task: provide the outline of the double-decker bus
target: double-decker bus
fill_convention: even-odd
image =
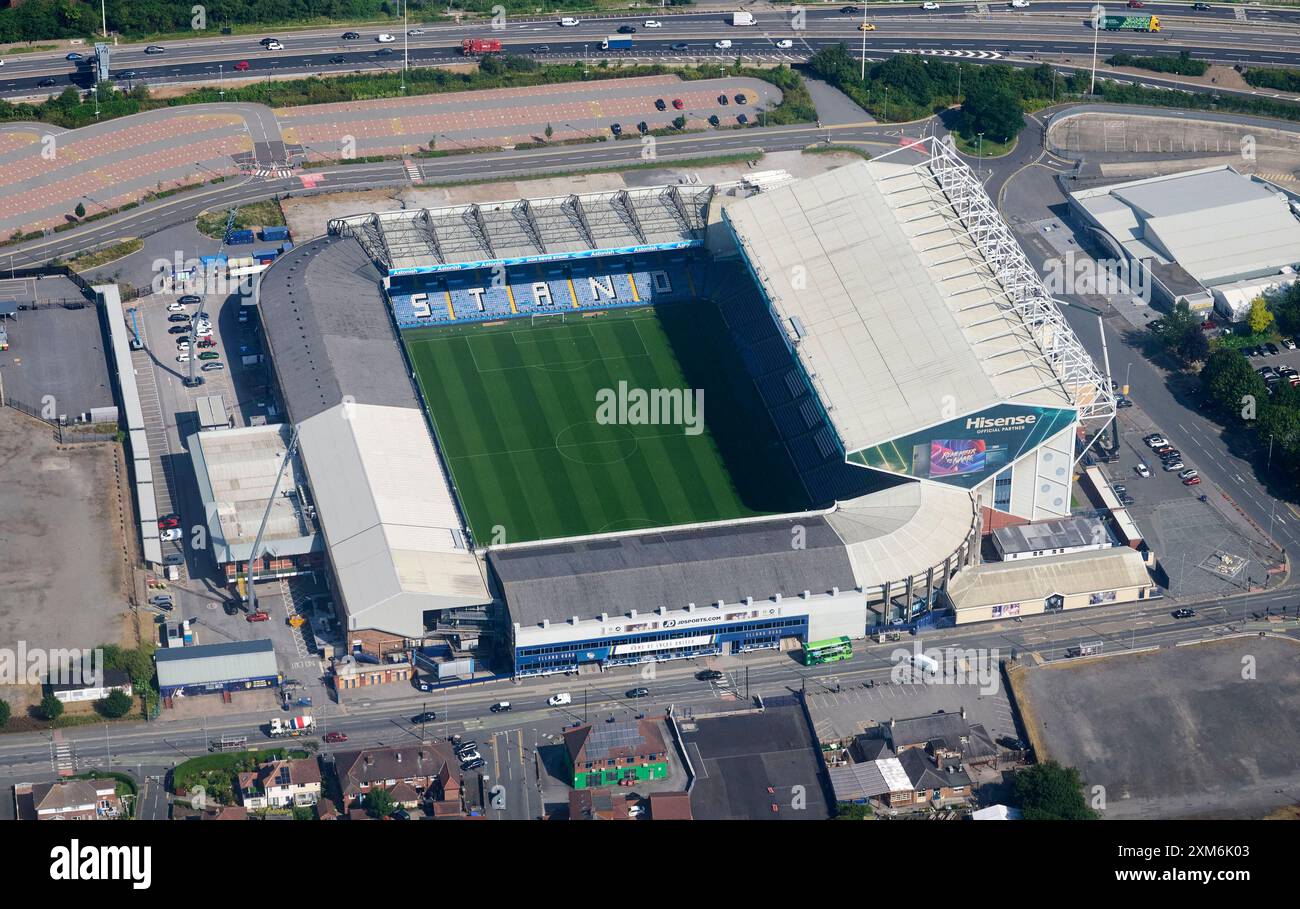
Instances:
[[[850,659],[853,655],[851,640],[847,635],[835,638],[821,641],[805,643],[803,649],[803,661],[805,665],[813,665]]]

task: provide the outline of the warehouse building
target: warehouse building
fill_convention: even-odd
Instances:
[[[1255,297],[1294,282],[1300,258],[1300,202],[1264,180],[1241,174],[1227,164],[1082,190],[1070,194],[1070,210],[1115,257],[1142,271],[1137,283],[1149,278],[1153,299],[1169,308],[1180,301],[1207,317],[1212,309],[1228,321],[1242,321]]]
[[[160,692],[163,698],[222,692],[236,692],[277,686],[281,678],[271,640],[252,640],[160,650],[154,653]]]
[[[947,588],[946,595],[954,611],[956,624],[1058,612],[1094,606],[1105,606],[1145,600],[1155,593],[1157,587],[1150,574],[1143,554],[1129,547],[1116,547],[1100,551],[1087,551],[1046,559],[985,564],[968,569],[957,576]]]

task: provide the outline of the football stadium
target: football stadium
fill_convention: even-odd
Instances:
[[[1083,425],[1113,418],[1114,397],[972,174],[949,147],[933,141],[754,193],[745,186],[684,184],[358,215],[330,221],[327,235],[285,254],[263,276],[257,298],[278,391],[298,435],[333,587],[354,647],[408,646],[452,629],[478,628],[489,652],[519,676],[857,639],[878,627],[945,622],[947,582],[979,559],[981,535],[1001,525],[1068,515],[1074,466],[1082,452]]]

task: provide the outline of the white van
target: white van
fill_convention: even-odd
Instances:
[[[570,17],[562,17],[559,21],[559,25],[562,27],[576,27],[580,25],[580,21],[578,18]]]
[[[909,656],[909,663],[916,669],[922,672],[933,674],[939,672],[939,665],[937,661],[931,657],[921,654],[913,654]]]
[[[793,47],[793,39],[782,39],[777,41],[775,46],[779,49],[788,49]]]
[[[732,46],[732,41],[728,39],[723,39],[718,41],[714,45],[716,49],[730,49]]]
[[[567,692],[563,692],[551,696],[546,702],[548,706],[559,706],[571,704],[571,695]]]

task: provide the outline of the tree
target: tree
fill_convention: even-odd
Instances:
[[[1082,791],[1082,781],[1076,768],[1064,768],[1054,760],[1040,764],[1036,764],[1014,775],[1012,783],[1013,799],[1019,804],[1025,820],[1094,820],[1098,818],[1098,814],[1087,806]]]
[[[371,816],[377,818],[384,818],[391,814],[397,806],[388,789],[381,787],[374,787],[365,795],[365,807]]]
[[[1205,332],[1198,327],[1193,327],[1185,333],[1178,349],[1180,354],[1185,362],[1192,363],[1204,361],[1209,356],[1209,343]]]
[[[86,210],[84,204],[79,202],[74,209],[74,213],[77,218],[82,218],[86,215]]]
[[[436,148],[436,137],[431,137],[428,143],[428,147],[429,151],[434,151]]]
[[[961,106],[962,122],[961,133],[969,139],[981,133],[998,142],[1006,142],[1017,136],[1024,127],[1024,119],[1021,104],[1009,86],[982,79],[967,91]]]
[[[1263,333],[1273,323],[1274,317],[1263,297],[1257,297],[1252,301],[1249,313],[1247,318],[1247,322],[1252,332],[1257,335]]]
[[[844,802],[838,804],[835,820],[862,820],[871,819],[873,815],[870,805]]]
[[[64,705],[54,694],[48,694],[42,700],[40,704],[39,710],[43,717],[50,721],[55,721],[64,713]]]
[[[1267,399],[1267,390],[1264,382],[1238,350],[1220,347],[1210,355],[1200,373],[1201,390],[1217,410],[1236,419],[1253,419],[1259,404]]]
[[[544,133],[547,140],[551,139],[553,135],[554,131],[552,126],[549,122],[546,126]]]
[[[7,701],[0,699],[0,728],[4,728],[7,724],[11,716],[11,707]]]
[[[103,715],[109,718],[119,718],[126,715],[132,708],[134,704],[134,699],[118,689],[114,689],[105,697],[96,702],[96,709]]]

